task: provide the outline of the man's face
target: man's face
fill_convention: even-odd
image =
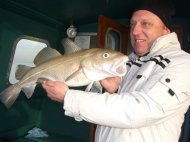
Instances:
[[[158,16],[146,10],[139,10],[135,12],[134,12],[131,19],[130,24],[131,27],[130,32],[131,43],[136,54],[140,56],[142,56],[149,52],[152,45],[155,40],[156,39],[161,36],[169,33],[170,32],[169,30],[164,24]]]

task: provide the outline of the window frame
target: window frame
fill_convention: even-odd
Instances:
[[[17,38],[16,39],[13,44],[13,47],[9,63],[8,71],[7,76],[7,80],[8,84],[14,84],[16,83],[11,83],[10,79],[12,66],[13,66],[15,55],[18,43],[22,40],[24,39],[33,41],[43,43],[47,45],[48,46],[50,46],[50,44],[47,40],[39,38],[26,35],[22,35]]]

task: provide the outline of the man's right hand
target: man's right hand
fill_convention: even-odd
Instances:
[[[57,81],[53,81],[47,80],[48,81],[43,81],[42,86],[46,91],[47,92],[47,96],[53,100],[58,102],[63,103],[65,95],[69,88],[68,87],[65,83]]]
[[[100,81],[101,85],[105,88],[107,92],[112,93],[116,92],[118,89],[120,85],[121,81],[121,77],[109,77],[111,78],[107,78]]]

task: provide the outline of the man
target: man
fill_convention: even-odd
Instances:
[[[46,90],[49,97],[53,100],[64,103],[65,114],[74,118],[79,121],[82,120],[98,124],[95,137],[95,142],[178,142],[180,136],[182,124],[184,120],[184,116],[190,104],[190,55],[182,51],[176,34],[171,32],[169,28],[167,19],[164,14],[161,8],[155,8],[159,5],[145,5],[135,10],[131,18],[131,28],[130,32],[131,42],[134,52],[129,55],[130,60],[127,65],[127,74],[121,79],[118,77],[105,79],[101,81],[102,86],[108,91],[102,94],[75,90],[71,90],[63,83],[59,82],[45,81],[42,85]]]

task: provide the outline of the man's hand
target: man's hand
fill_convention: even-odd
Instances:
[[[111,78],[107,78],[100,81],[101,84],[106,90],[107,91],[110,93],[112,93],[116,92],[120,85],[121,79],[120,77],[109,77]]]
[[[51,99],[58,102],[63,103],[65,95],[69,88],[68,87],[65,83],[57,81],[53,81],[47,80],[49,81],[43,81],[42,86],[46,91],[47,92],[47,96]]]

